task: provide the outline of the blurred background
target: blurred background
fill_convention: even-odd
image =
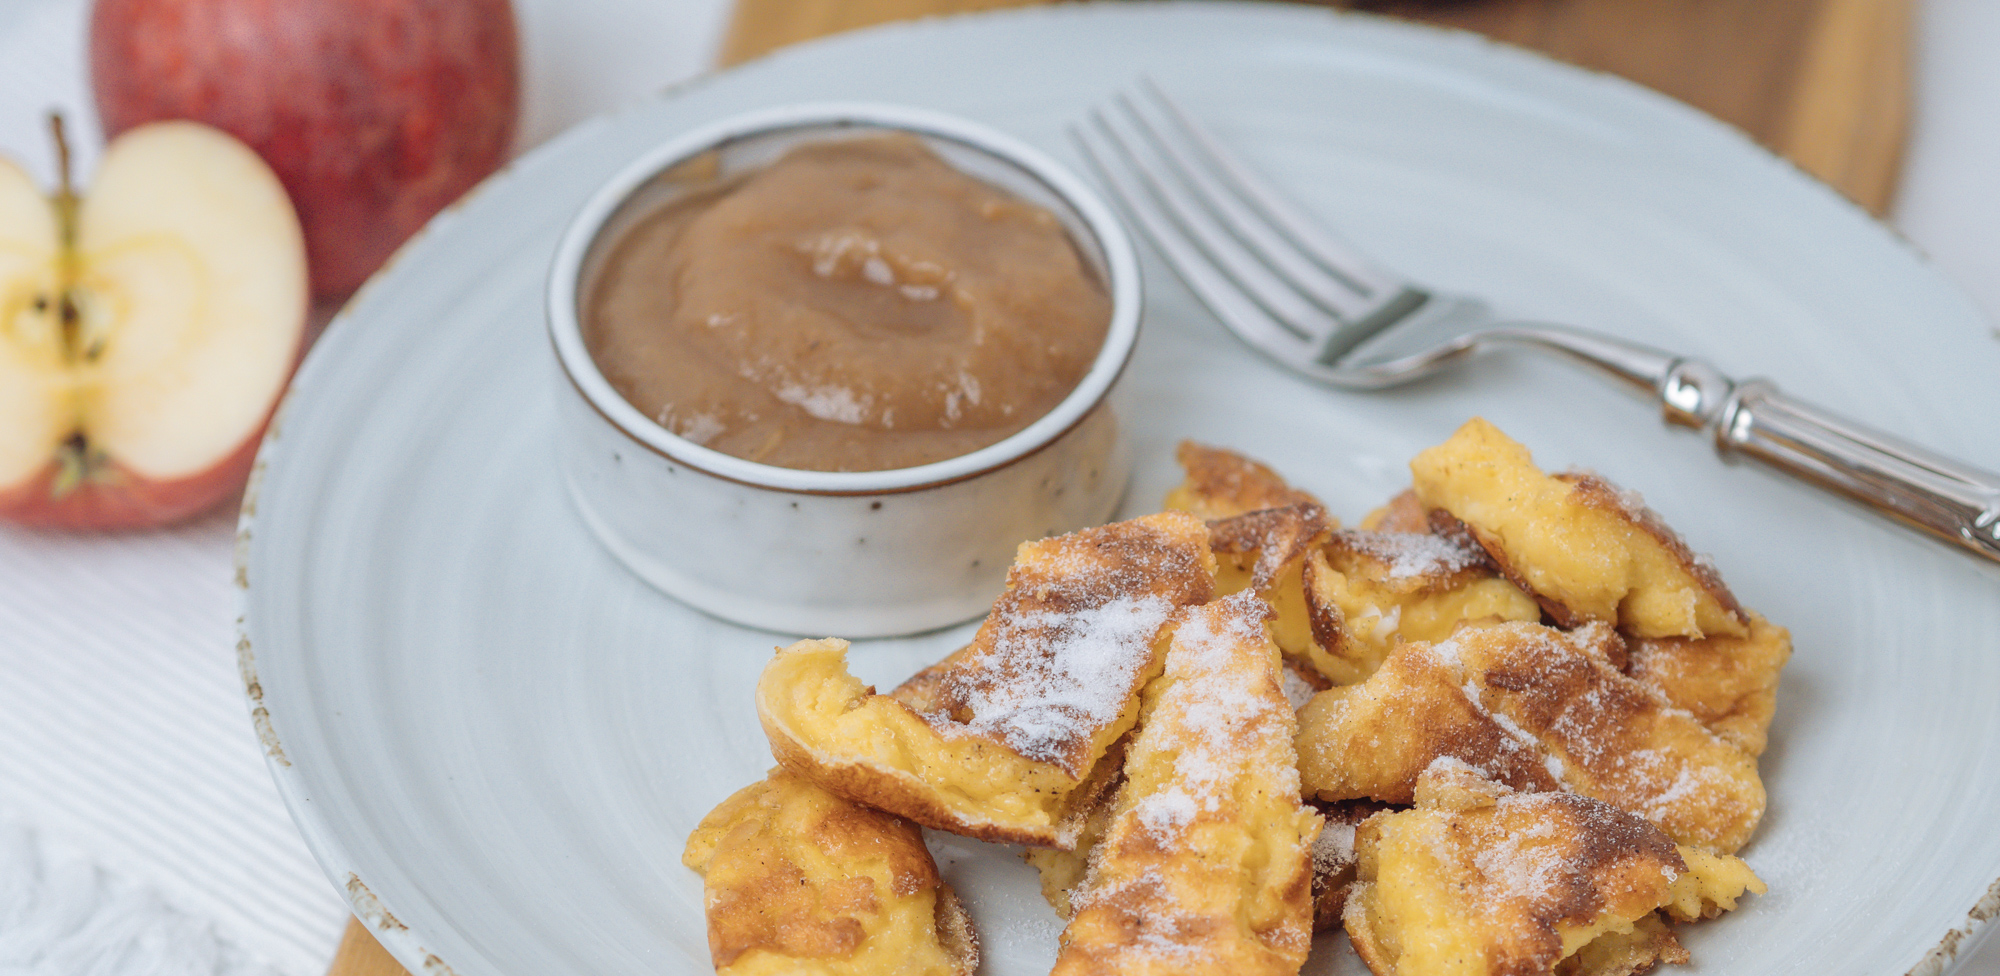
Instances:
[[[234,666],[230,575],[235,517],[226,500],[207,514],[163,528],[102,535],[0,526],[0,974],[268,973],[289,976],[401,972],[356,928],[342,941],[348,908],[305,852],[268,780]],[[2000,65],[2000,2],[1976,0],[1377,0],[1348,6],[1470,29],[1648,84],[1725,119],[1885,219],[1994,316],[2000,317]],[[896,18],[1027,5],[1020,0],[515,0],[518,114],[500,156],[518,155],[605,110],[788,44]],[[85,182],[105,144],[90,74],[90,0],[0,0],[0,151],[51,190],[58,173],[45,115],[55,109],[66,116],[74,173]],[[2000,976],[2000,939],[1994,940],[1962,972]],[[316,288],[320,324],[337,309],[348,287]],[[419,0],[356,0],[355,6],[420,8]]]

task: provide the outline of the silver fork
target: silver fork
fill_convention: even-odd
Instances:
[[[1379,266],[1297,213],[1150,81],[1141,81],[1137,95],[1121,94],[1070,131],[1103,183],[1194,293],[1241,339],[1291,370],[1337,387],[1374,391],[1418,379],[1492,347],[1515,346],[1558,354],[1657,402],[1667,423],[1703,431],[1726,461],[1745,455],[1862,504],[1989,560],[2000,562],[2000,477],[1788,397],[1766,379],[1735,381],[1707,363],[1582,328],[1503,319],[1477,298],[1438,292]]]

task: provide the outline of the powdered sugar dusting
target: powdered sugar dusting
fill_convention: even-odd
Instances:
[[[1133,808],[1140,825],[1166,840],[1204,814],[1216,814],[1234,805],[1234,783],[1292,732],[1291,707],[1276,694],[1267,660],[1269,639],[1262,628],[1269,608],[1247,590],[1215,604],[1187,611],[1172,638],[1163,679],[1171,682],[1153,707],[1152,718],[1141,732],[1139,749],[1172,757],[1171,785],[1139,798]],[[1297,792],[1293,767],[1291,792]]]
[[[1486,565],[1487,559],[1483,551],[1446,537],[1428,533],[1388,532],[1360,530],[1344,530],[1336,535],[1337,541],[1351,550],[1374,559],[1385,566],[1387,578],[1392,581],[1419,579],[1440,579]]]
[[[1168,958],[1184,964],[1213,960],[1214,954],[1200,939],[1206,919],[1186,916],[1167,910],[1154,910],[1127,916],[1134,927],[1126,934],[1129,941],[1119,948],[1142,955]],[[1072,905],[1078,913],[1098,903],[1142,904],[1162,908],[1175,904],[1172,888],[1158,870],[1149,868],[1130,877],[1098,886],[1088,886],[1072,895]]]
[[[1482,878],[1502,898],[1546,902],[1556,897],[1560,886],[1589,882],[1578,878],[1578,867],[1558,840],[1554,824],[1548,820],[1538,818],[1523,829],[1496,837],[1475,852],[1472,862]],[[1524,797],[1514,795],[1500,798],[1501,806],[1519,806]]]
[[[1287,906],[1276,922],[1254,923],[1245,913],[1262,891],[1300,891],[1311,882],[1307,828],[1313,821],[1301,801],[1294,749],[1295,714],[1278,690],[1278,653],[1264,627],[1273,612],[1253,591],[1243,591],[1224,599],[1178,611],[1160,679],[1147,691],[1147,707],[1126,756],[1125,779],[1104,838],[1093,848],[1089,873],[1071,903],[1076,910],[1057,963],[1057,972],[1206,972],[1221,962],[1275,953],[1295,971],[1310,945],[1311,914],[1304,900]]]
[[[1573,468],[1563,474],[1564,480],[1591,479],[1602,487],[1623,511],[1634,520],[1658,519],[1657,513],[1653,513],[1640,492],[1617,484],[1591,468]]]
[[[1183,513],[1160,513],[1025,544],[1009,574],[1008,586],[970,645],[934,678],[936,690],[921,711],[923,719],[943,736],[990,739],[1033,761],[1052,763],[1080,780],[1096,762],[1115,731],[1134,716],[1139,687],[1159,672],[1159,635],[1178,607],[1205,603],[1213,595],[1205,522]]]
[[[1331,524],[1328,514],[1317,503],[1301,503],[1278,508],[1258,510],[1227,518],[1214,520],[1209,523],[1211,544],[1215,552],[1238,555],[1256,553],[1252,569],[1253,586],[1262,592],[1274,586],[1286,567],[1304,559],[1310,547],[1328,532]]]
[[[1722,770],[1702,765],[1664,749],[1646,748],[1618,758],[1611,770],[1630,786],[1622,800],[1624,806],[1656,823],[1670,823],[1686,817],[1690,812],[1723,807],[1735,791],[1732,778]]]
[[[1058,762],[1060,746],[1091,735],[1120,716],[1140,671],[1150,661],[1152,644],[1174,608],[1165,597],[1120,595],[1094,607],[1081,607],[1065,612],[1037,609],[1004,615],[994,628],[994,657],[1012,666],[1010,680],[966,685],[960,702],[965,710],[960,731],[998,737],[1026,758]]]
[[[1135,816],[1149,830],[1157,834],[1170,834],[1191,824],[1204,805],[1213,807],[1213,798],[1206,804],[1199,803],[1179,784],[1142,798],[1135,806]]]
[[[1523,727],[1510,716],[1487,707],[1478,674],[1465,663],[1456,637],[1432,644],[1431,654],[1460,680],[1459,693],[1475,713],[1487,720],[1508,737],[1521,754],[1540,757],[1544,768],[1552,780],[1568,788],[1565,775],[1566,767],[1562,759],[1545,747],[1541,737]]]
[[[1429,761],[1421,775],[1425,777],[1484,777],[1484,773],[1468,762],[1460,757],[1447,754],[1442,754]]]
[[[1604,646],[1617,637],[1607,624],[1595,623],[1569,634],[1524,624],[1463,633],[1441,656],[1460,662],[1461,694],[1512,738],[1533,744],[1562,788],[1596,797],[1661,826],[1680,841],[1731,850],[1742,843],[1763,811],[1764,797],[1752,762],[1687,712],[1661,703],[1658,695],[1611,665]]]

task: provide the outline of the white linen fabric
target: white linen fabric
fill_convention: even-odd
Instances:
[[[154,532],[107,535],[39,533],[0,525],[0,976],[319,976],[332,958],[347,913],[340,893],[312,861],[272,786],[248,714],[234,659],[233,507],[191,524]],[[525,86],[518,148],[527,148],[592,115],[700,73],[711,61],[727,11],[727,0],[516,0]],[[78,181],[88,180],[101,146],[84,63],[89,0],[0,0],[0,150],[50,187],[56,174],[45,114],[56,108],[65,114]]]
[[[332,958],[346,905],[308,855],[268,780],[235,670],[231,576],[233,514],[225,512],[167,531],[107,536],[71,536],[0,527],[0,976],[175,976],[199,974],[317,976]],[[2000,181],[1992,180],[2000,97],[2000,7],[1987,0],[1923,0],[1916,121],[1897,224],[1993,312],[2000,312]],[[592,114],[700,72],[713,56],[728,0],[517,0],[526,80],[521,145],[532,145]],[[43,113],[57,106],[68,116],[80,175],[88,173],[98,149],[82,56],[88,0],[0,0],[0,149],[47,183],[54,173]],[[1992,939],[1959,970],[1967,976],[2000,976],[2000,939]]]
[[[218,935],[215,923],[187,913],[167,903],[157,890],[108,875],[90,856],[41,839],[34,830],[16,825],[0,825],[0,975],[15,976],[171,976],[190,973],[212,973],[218,976],[279,976],[279,972]]]
[[[339,934],[341,902],[307,854],[268,779],[235,672],[229,575],[234,520],[222,514],[170,531],[107,537],[47,535],[10,530],[0,537],[0,770],[0,822],[17,824],[15,838],[0,832],[0,972],[113,972],[99,968],[45,968],[69,958],[83,933],[109,944],[178,932],[172,913],[205,921],[221,942],[287,974],[321,972]],[[92,891],[109,916],[97,919],[77,916]],[[103,871],[102,879],[79,880],[79,857]],[[16,927],[44,931],[51,942],[37,948]],[[228,972],[213,966],[159,972]],[[161,943],[188,949],[188,935]]]

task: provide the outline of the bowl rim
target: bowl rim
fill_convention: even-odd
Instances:
[[[905,492],[941,486],[979,476],[1037,452],[1065,435],[1101,404],[1129,362],[1137,339],[1142,300],[1139,267],[1130,236],[1108,205],[1074,173],[1043,152],[997,129],[946,113],[895,103],[841,101],[796,103],[744,112],[692,129],[645,152],[613,176],[588,199],[565,230],[556,251],[545,292],[547,329],[559,364],[570,384],[599,417],[637,444],[679,465],[746,486],[804,494],[847,495]],[[583,265],[601,230],[633,194],[657,175],[701,153],[730,142],[790,129],[845,126],[899,130],[958,143],[1011,165],[1041,183],[1073,209],[1102,253],[1112,311],[1105,338],[1088,371],[1054,408],[1014,434],[976,451],[917,466],[857,472],[834,472],[781,467],[735,457],[676,436],[633,406],[606,381],[582,339],[577,297]]]

